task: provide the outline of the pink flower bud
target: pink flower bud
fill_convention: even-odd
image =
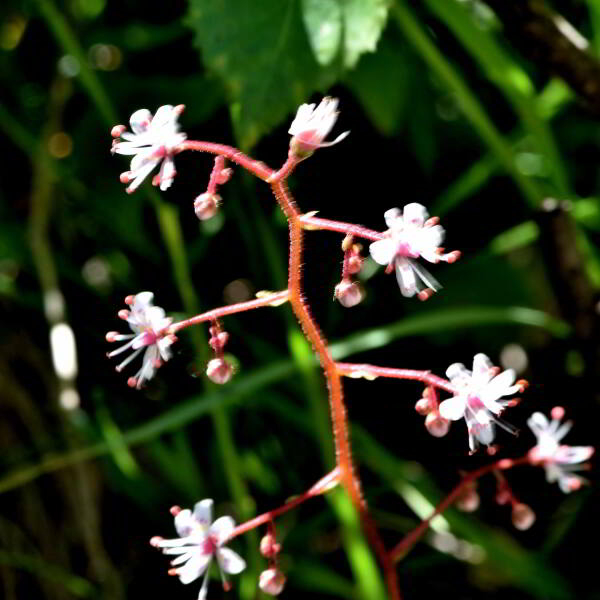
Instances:
[[[430,434],[436,437],[441,437],[445,436],[448,432],[450,427],[450,421],[442,417],[439,412],[435,411],[428,414],[425,420],[425,426]]]
[[[528,505],[521,503],[517,503],[513,505],[512,512],[512,522],[515,527],[520,530],[528,530],[533,524],[535,522],[536,516],[533,510]]]
[[[206,192],[197,197],[194,202],[194,210],[199,220],[207,220],[213,217],[217,212],[222,199],[219,195]]]
[[[207,377],[216,384],[224,384],[228,382],[233,375],[234,370],[232,365],[230,364],[222,358],[216,358],[209,361],[206,371]]]
[[[281,544],[277,543],[275,538],[273,534],[268,533],[260,540],[260,551],[263,556],[267,558],[273,558],[280,552],[281,548]]]
[[[348,308],[357,305],[362,301],[364,294],[359,283],[345,279],[335,286],[334,297],[339,301],[341,305]]]
[[[128,129],[125,125],[115,125],[111,130],[111,136],[114,138],[119,138],[122,134],[124,132]]]
[[[362,257],[358,254],[354,254],[349,257],[347,267],[347,272],[353,275],[359,273],[362,267],[363,261]]]
[[[270,595],[277,595],[281,593],[286,582],[286,577],[282,572],[275,568],[269,568],[261,573],[259,577],[259,588],[264,592]]]
[[[480,504],[480,499],[479,495],[476,490],[472,487],[468,488],[464,494],[456,500],[456,505],[458,509],[464,512],[471,512],[476,511]]]
[[[419,415],[425,416],[429,414],[434,408],[429,398],[422,397],[424,398],[419,399],[415,405],[415,409]]]
[[[229,339],[229,334],[223,331],[214,336],[214,333],[209,340],[209,344],[215,352],[221,351],[225,346]]]

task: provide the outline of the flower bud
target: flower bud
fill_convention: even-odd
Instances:
[[[217,384],[224,384],[228,382],[233,375],[234,370],[232,365],[222,358],[214,358],[207,364],[206,375],[210,380]]]
[[[281,548],[281,544],[277,543],[274,534],[268,533],[260,540],[260,551],[263,556],[267,558],[272,558],[280,552]]]
[[[434,408],[429,398],[423,397],[416,402],[415,407],[416,412],[421,415],[424,416],[428,415]]]
[[[206,192],[197,197],[194,202],[194,208],[196,216],[200,220],[207,220],[213,217],[217,212],[222,199],[219,195]]]
[[[469,487],[465,492],[465,493],[461,495],[456,502],[456,505],[458,509],[464,512],[471,512],[476,511],[480,504],[480,498],[477,492],[473,487]]]
[[[280,594],[284,587],[286,581],[286,577],[282,572],[275,568],[269,568],[261,573],[259,577],[259,588],[264,592],[270,595],[276,595]]]
[[[428,414],[425,420],[425,426],[430,434],[436,437],[441,437],[445,436],[448,432],[450,427],[450,421],[442,417],[439,412],[435,411]]]
[[[335,298],[339,301],[341,305],[348,308],[357,305],[362,301],[364,294],[359,283],[345,279],[336,285],[334,293]]]
[[[350,255],[348,261],[347,268],[347,272],[353,275],[359,273],[362,267],[363,262],[363,258],[357,253]]]
[[[533,510],[528,505],[521,503],[514,503],[512,510],[512,522],[515,527],[520,530],[528,530],[533,524],[535,522],[536,516]]]

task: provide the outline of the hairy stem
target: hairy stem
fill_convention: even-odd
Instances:
[[[366,534],[372,547],[378,556],[383,567],[390,597],[394,600],[399,600],[400,596],[396,573],[373,521],[368,513],[361,489],[360,481],[355,473],[349,439],[349,431],[340,373],[330,353],[325,339],[311,315],[303,294],[302,273],[304,225],[301,219],[301,214],[290,194],[284,181],[276,181],[271,184],[273,192],[289,223],[290,243],[288,280],[289,302],[306,336],[311,342],[320,362],[327,380],[337,465],[340,470],[340,480],[360,516]]]
[[[271,521],[306,501],[312,498],[322,494],[331,489],[339,482],[339,468],[337,467],[322,478],[308,490],[302,494],[294,497],[279,508],[266,512],[248,521],[237,526],[228,538],[231,539]]]
[[[173,324],[168,329],[168,333],[175,333],[190,326],[209,321],[213,321],[222,317],[270,305],[277,305],[286,301],[288,296],[288,290],[284,290],[276,293],[269,293],[254,300],[234,304],[217,308]]]
[[[367,364],[361,364],[345,363],[337,362],[337,368],[339,373],[346,376],[358,378],[361,377],[382,377],[413,380],[422,382],[430,386],[442,389],[452,394],[456,394],[456,388],[447,380],[432,374],[428,371],[423,371],[407,369],[388,368]]]

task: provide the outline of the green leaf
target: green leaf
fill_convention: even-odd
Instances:
[[[367,52],[374,52],[386,22],[389,4],[388,0],[302,0],[302,6],[303,18],[313,52],[318,62],[323,65],[331,64],[337,53],[342,39],[342,24],[344,33],[343,48],[343,63],[345,67],[352,68],[356,65],[361,55]]]
[[[389,0],[342,0],[344,31],[344,65],[349,68],[354,67],[363,53],[368,52],[374,52],[387,19]]]
[[[312,50],[318,63],[322,65],[328,65],[333,61],[339,49],[342,38],[342,10],[339,0],[302,0],[302,15]]]
[[[337,74],[333,67],[324,70],[314,59],[302,22],[298,0],[262,0],[258,2],[243,0],[190,0],[190,8],[186,23],[195,33],[195,43],[200,48],[205,65],[221,77],[229,94],[233,124],[240,147],[247,149],[255,144],[261,136],[278,125],[316,90],[324,90],[332,84]]]

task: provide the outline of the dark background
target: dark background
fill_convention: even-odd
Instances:
[[[129,196],[117,176],[128,167],[126,157],[110,155],[110,128],[139,108],[184,103],[188,108],[179,121],[189,138],[238,145],[274,168],[286,159],[289,125],[300,102],[318,102],[323,93],[340,98],[340,116],[333,135],[348,129],[352,134],[336,148],[322,150],[298,167],[289,184],[302,210],[382,230],[384,210],[418,201],[443,218],[448,248],[463,251],[459,263],[430,267],[445,289],[425,303],[401,297],[393,276],[365,267],[366,300],[350,310],[331,300],[341,269],[340,235],[308,231],[304,270],[307,299],[327,339],[359,344],[347,360],[444,373],[448,365],[484,351],[496,364],[511,367],[509,348],[517,346],[528,360],[520,375],[532,383],[521,404],[505,415],[522,433],[516,438],[500,431],[497,456],[521,457],[535,442],[525,423],[530,413],[562,404],[576,424],[566,443],[595,445],[598,414],[597,290],[600,285],[597,116],[546,67],[524,58],[505,38],[501,23],[484,3],[448,1],[445,13],[437,2],[392,2],[374,53],[365,52],[352,68],[340,49],[324,67],[315,62],[307,37],[310,3],[290,0],[160,2],[35,0],[4,2],[0,18],[2,160],[0,164],[0,438],[1,454],[0,569],[4,598],[133,598],[164,594],[196,598],[199,581],[186,588],[166,575],[167,561],[146,543],[151,536],[173,534],[169,506],[214,497],[217,514],[232,514],[238,522],[277,506],[321,478],[331,458],[324,384],[288,307],[268,308],[224,320],[231,337],[228,349],[240,370],[228,386],[217,389],[203,380],[209,354],[203,331],[181,333],[174,357],[142,391],[130,390],[125,381],[135,368],[116,374],[106,354],[105,331],[124,328],[116,316],[125,295],[151,289],[158,305],[178,317],[251,297],[257,290],[285,288],[288,230],[266,186],[237,169],[222,191],[223,209],[212,221],[198,223],[192,200],[205,190],[213,160],[206,155],[182,154],[176,158],[178,175],[171,189],[159,196],[148,183]],[[404,597],[444,593],[453,598],[598,598],[595,560],[598,490],[593,472],[590,486],[566,497],[540,470],[525,467],[506,474],[517,497],[535,510],[538,520],[528,532],[513,529],[508,507],[495,504],[492,477],[480,481],[481,508],[474,515],[448,512],[449,539],[430,534],[398,566]],[[469,456],[465,423],[455,423],[444,439],[431,438],[413,407],[423,390],[413,382],[347,380],[345,386],[355,450],[366,497],[390,547],[419,521],[413,508],[424,513],[459,481],[459,473],[489,463],[486,453]],[[380,598],[378,584],[360,553],[365,544],[339,494],[330,502],[317,498],[277,522],[284,546],[281,567],[290,579],[283,597]],[[42,297],[58,287],[78,349],[77,407],[62,407],[65,387],[53,370]],[[590,55],[600,48],[600,16],[593,2],[569,0],[556,5],[590,42]],[[247,575],[235,579],[231,597],[252,598],[264,560],[257,553],[258,537],[249,534],[231,544],[250,564]],[[369,24],[371,2],[364,1],[355,22]],[[223,596],[216,579],[208,597]],[[266,384],[255,383],[260,375],[273,375]],[[478,51],[467,40],[485,40]]]

